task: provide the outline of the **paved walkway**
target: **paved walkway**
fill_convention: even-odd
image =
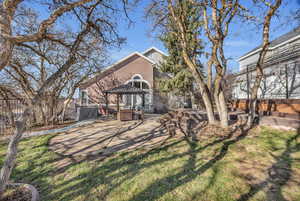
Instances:
[[[145,120],[144,122],[138,121],[121,122],[116,120],[109,121],[107,122],[95,123],[69,130],[52,138],[49,145],[51,149],[63,158],[68,158],[73,161],[78,161],[92,157],[103,158],[116,152],[124,150],[128,150],[140,148],[150,148],[164,142],[169,137],[157,121],[158,115]]]
[[[50,134],[65,132],[71,129],[83,126],[94,123],[97,120],[88,120],[84,121],[81,121],[68,126],[66,126],[62,128],[52,129],[39,131],[29,132],[24,133],[22,137],[24,138],[38,136]]]
[[[85,121],[81,121],[62,128],[53,129],[37,131],[29,131],[25,132],[22,136],[22,138],[27,138],[32,137],[45,135],[59,133],[65,132],[71,129],[75,128],[80,127],[91,124],[97,121],[95,120],[87,120]],[[0,136],[0,140],[3,141],[9,140],[11,136],[12,135],[7,135],[9,136]]]

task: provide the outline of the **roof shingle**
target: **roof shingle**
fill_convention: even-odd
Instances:
[[[270,47],[273,47],[290,39],[296,36],[300,35],[300,26],[298,27],[297,27],[291,31],[275,39],[270,42]],[[261,47],[261,45],[257,47],[248,52],[242,56],[240,58],[245,56],[257,50]]]

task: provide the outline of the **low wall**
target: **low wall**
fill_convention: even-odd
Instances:
[[[260,113],[277,116],[285,117],[300,118],[300,99],[269,99],[267,100],[259,100],[257,109],[259,113]],[[243,100],[239,99],[241,100],[233,100],[231,104],[232,109],[237,109],[247,111],[248,109],[248,100]]]
[[[94,119],[96,119],[98,116],[98,110],[99,110],[97,106],[80,106],[82,107],[77,107],[77,115],[76,120],[79,121]]]

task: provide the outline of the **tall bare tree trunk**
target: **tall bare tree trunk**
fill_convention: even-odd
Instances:
[[[39,111],[42,118],[43,125],[47,125],[47,120],[45,112],[44,113],[43,103],[39,103],[38,105],[39,107]]]
[[[249,106],[248,105],[249,110],[247,122],[247,126],[251,127],[252,126],[257,115],[256,110],[257,106],[258,92],[263,76],[263,70],[261,66],[260,66],[256,68],[256,78],[254,83],[251,89],[251,92]]]
[[[251,93],[249,104],[249,112],[247,122],[247,126],[251,127],[253,125],[255,118],[257,114],[256,113],[258,95],[258,91],[261,84],[261,82],[263,78],[263,65],[265,58],[267,52],[270,44],[269,41],[270,26],[271,20],[277,10],[280,6],[282,2],[282,0],[276,0],[275,4],[273,5],[268,5],[269,7],[267,14],[264,19],[263,30],[263,42],[262,46],[257,63],[256,64],[256,76],[255,81],[251,89],[250,95]]]
[[[226,103],[226,99],[225,98],[223,89],[221,85],[221,81],[222,77],[218,76],[217,77],[215,80],[214,97],[214,99],[218,112],[221,124],[221,125],[223,128],[227,128],[229,124],[228,121],[228,112]]]
[[[16,130],[10,141],[7,151],[7,154],[5,159],[4,164],[0,172],[0,198],[2,196],[10,177],[16,160],[18,144],[25,129],[25,125],[29,118],[32,111],[34,107],[40,103],[42,99],[42,95],[44,95],[46,90],[60,77],[74,64],[76,60],[76,56],[75,52],[76,52],[85,35],[89,33],[91,27],[88,24],[85,29],[78,33],[77,37],[72,46],[68,55],[68,59],[57,71],[50,76],[47,80],[40,88],[32,101],[33,105],[25,108],[25,109],[20,119],[17,119],[16,126]]]
[[[0,2],[0,59],[0,71],[5,67],[7,66],[11,57],[13,49],[13,43],[10,41],[5,39],[4,36],[11,36],[12,34],[11,25],[12,21],[15,11],[16,7],[22,0],[11,1],[5,0],[2,2]]]
[[[17,120],[16,123],[16,129],[14,134],[11,138],[9,143],[8,148],[7,154],[2,169],[1,167],[0,176],[0,198],[2,196],[7,184],[13,169],[15,162],[17,154],[18,147],[18,143],[20,140],[23,132],[25,131],[26,123],[30,115],[30,110],[31,109],[27,108],[22,115],[21,119]]]
[[[205,106],[207,114],[208,120],[210,124],[215,124],[216,122],[215,116],[214,114],[213,105],[209,90],[207,86],[201,78],[198,71],[197,72],[197,68],[195,65],[189,58],[185,51],[183,51],[183,57],[194,77],[197,84]]]
[[[170,13],[178,27],[179,27],[180,31],[178,34],[179,39],[180,37],[180,42],[182,49],[182,55],[185,62],[193,76],[198,86],[203,99],[204,104],[206,109],[208,120],[210,124],[214,124],[216,123],[214,113],[213,106],[210,94],[209,89],[206,84],[203,77],[199,71],[198,72],[198,67],[194,61],[189,57],[188,52],[188,48],[187,43],[188,39],[186,37],[186,30],[184,27],[183,23],[180,18],[181,17],[176,15],[171,0],[168,0],[168,8]]]
[[[218,99],[220,107],[219,116],[220,114],[221,125],[223,128],[227,128],[229,126],[228,119],[228,111],[226,101],[224,94],[224,92],[222,89],[219,94]]]

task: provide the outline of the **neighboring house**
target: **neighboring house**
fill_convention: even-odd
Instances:
[[[263,66],[264,70],[264,77],[260,87],[259,94],[258,93],[260,99],[300,99],[300,27],[299,27],[281,36],[270,42],[270,46],[266,56],[265,61]],[[233,98],[238,99],[249,99],[251,87],[255,79],[255,66],[258,59],[261,46],[259,46],[239,58],[240,72],[236,74],[235,86],[233,92]]]
[[[124,84],[129,84],[142,89],[148,92],[145,97],[145,110],[149,112],[162,112],[166,110],[167,106],[167,97],[161,94],[158,89],[157,82],[158,79],[163,76],[159,71],[158,66],[160,62],[165,54],[161,51],[154,47],[152,47],[142,53],[138,52],[135,52],[113,64],[105,69],[97,75],[83,83],[80,87],[80,93],[81,105],[95,105],[105,106],[105,100],[104,91],[118,86]],[[121,107],[126,108],[134,108],[137,106],[141,106],[142,102],[142,97],[139,95],[123,95],[121,98]],[[115,107],[116,103],[116,96],[112,95],[109,95],[109,108]]]

